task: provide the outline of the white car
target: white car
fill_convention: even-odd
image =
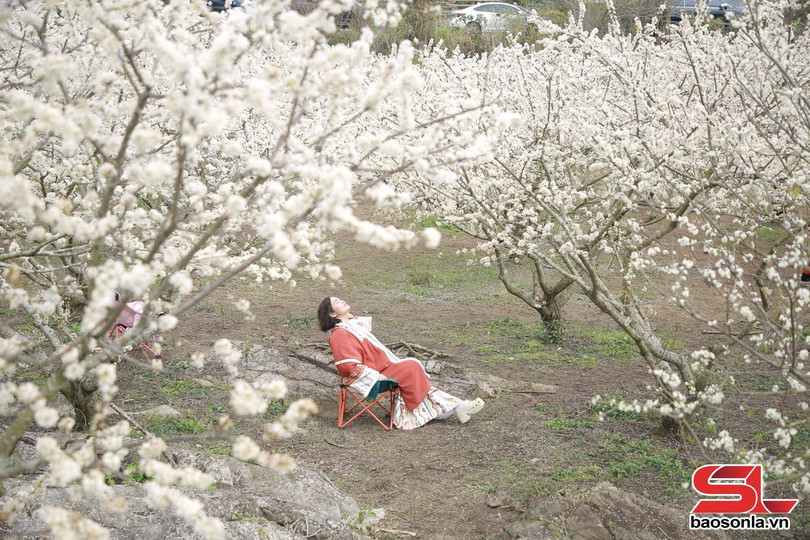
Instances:
[[[478,4],[459,10],[453,11],[449,26],[457,28],[465,28],[475,32],[505,30],[510,22],[514,20],[525,23],[530,14],[516,5],[500,2],[488,2]]]

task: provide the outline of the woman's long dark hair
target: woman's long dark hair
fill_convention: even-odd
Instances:
[[[324,332],[326,332],[334,328],[341,320],[331,315],[332,309],[332,297],[326,297],[320,304],[317,311],[319,328]]]

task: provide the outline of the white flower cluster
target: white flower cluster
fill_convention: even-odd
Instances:
[[[295,461],[290,456],[282,454],[276,454],[263,450],[251,439],[244,436],[239,436],[232,446],[233,457],[245,461],[255,461],[258,465],[275,470],[280,473],[285,474],[294,469],[296,465]]]
[[[111,537],[111,533],[107,529],[96,523],[74,512],[69,511],[63,508],[51,506],[42,506],[37,511],[37,515],[42,521],[46,523],[54,535],[66,540],[107,540]]]
[[[236,380],[233,384],[230,403],[236,413],[240,415],[252,415],[263,414],[267,409],[268,403],[254,387],[246,381],[242,380]]]
[[[258,381],[252,385],[246,381],[242,380],[235,380],[231,392],[231,404],[237,414],[242,415],[254,415],[264,413],[268,407],[267,399],[274,400],[279,400],[284,398],[287,393],[287,388],[285,383],[279,379],[268,381],[265,380]]]
[[[185,495],[179,491],[156,482],[148,482],[145,487],[149,504],[156,508],[170,508],[181,517],[193,525],[195,531],[204,537],[210,539],[220,539],[224,537],[224,525],[219,519],[210,517],[205,513],[202,503]]]
[[[317,404],[312,400],[308,398],[303,398],[292,403],[278,421],[265,426],[265,430],[264,439],[269,440],[275,438],[289,438],[298,429],[298,425],[310,416],[318,412]]]
[[[50,428],[55,426],[59,420],[59,415],[55,408],[47,406],[47,401],[36,386],[32,383],[28,382],[17,385],[10,381],[0,384],[0,405],[9,406],[18,401],[20,405],[28,406],[34,413],[34,420],[40,426],[46,428]]]
[[[718,433],[717,437],[705,439],[703,444],[709,448],[714,449],[721,449],[729,453],[734,453],[736,450],[736,444],[738,441],[731,436],[727,430],[723,430]]]
[[[142,459],[139,464],[141,470],[145,473],[153,478],[154,483],[165,485],[172,485],[178,482],[197,488],[204,489],[208,488],[217,481],[210,475],[190,467],[176,468],[166,463],[153,459]]]
[[[49,479],[52,485],[61,486],[63,487],[81,478],[82,474],[82,463],[59,448],[55,439],[48,437],[42,437],[37,440],[37,451],[40,457],[48,462],[50,466]]]
[[[238,373],[237,362],[242,358],[242,353],[234,347],[230,340],[224,338],[216,341],[214,347],[215,353],[222,362],[227,372],[232,376],[236,375]]]

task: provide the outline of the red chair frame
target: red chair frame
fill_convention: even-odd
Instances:
[[[110,342],[114,342],[130,328],[120,323],[116,323],[113,327],[108,333],[107,336]],[[160,357],[145,341],[139,345],[149,351],[153,356]]]
[[[380,391],[375,397],[369,399],[357,395],[350,387],[345,378],[341,377],[340,382],[338,419],[338,427],[343,428],[359,417],[364,414],[368,414],[382,426],[385,430],[391,430],[393,426],[393,415],[395,399],[399,392],[399,388],[395,381],[390,380],[391,384],[387,390]],[[384,414],[388,414],[390,417],[387,423],[383,422],[371,409],[376,405],[382,410]],[[355,403],[347,408],[347,401],[351,397]],[[357,408],[361,409],[346,421],[346,416],[352,414]],[[378,381],[375,385],[379,385],[382,381]]]
[[[126,304],[116,318],[114,325],[107,334],[107,337],[110,342],[114,342],[133,326],[137,325],[138,321],[142,315],[143,307],[144,302],[132,302]],[[156,357],[160,357],[145,341],[139,345],[147,350]],[[118,291],[114,291],[114,297],[115,305],[118,306],[121,297]],[[160,317],[163,312],[156,314],[156,317]]]

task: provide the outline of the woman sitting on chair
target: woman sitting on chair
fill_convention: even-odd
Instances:
[[[421,427],[431,420],[447,418],[454,414],[461,423],[466,423],[472,415],[480,411],[484,405],[483,400],[465,401],[440,390],[431,385],[429,376],[420,362],[412,358],[400,359],[389,350],[368,330],[362,326],[350,312],[351,306],[339,298],[327,297],[321,303],[318,309],[319,328],[324,332],[331,331],[329,342],[336,366],[341,376],[347,379],[351,388],[366,397],[378,379],[391,378],[397,381],[400,391],[395,403],[393,423],[397,428],[405,430]]]

